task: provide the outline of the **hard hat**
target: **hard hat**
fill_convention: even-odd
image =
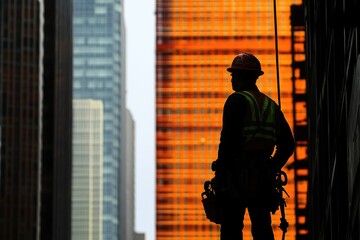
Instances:
[[[230,72],[240,71],[243,70],[248,71],[252,71],[257,72],[259,76],[264,74],[264,73],[261,69],[261,65],[259,60],[252,54],[247,52],[243,52],[245,53],[241,53],[235,57],[232,63],[230,68],[227,68],[227,71]]]

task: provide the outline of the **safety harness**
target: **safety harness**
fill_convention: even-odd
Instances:
[[[276,106],[275,102],[260,92],[256,93],[252,93],[248,91],[235,92],[235,93],[244,96],[248,103],[249,108],[245,116],[242,137],[243,150],[266,150],[275,146],[276,138],[276,128],[275,124]],[[221,207],[219,204],[216,191],[216,177],[209,181],[204,182],[204,192],[201,194],[203,206],[207,217],[210,221],[221,225],[222,217]],[[281,215],[279,228],[283,231],[282,240],[284,240],[289,224],[285,217],[285,211],[286,203],[282,193],[285,193],[289,198],[289,196],[284,187],[288,183],[286,172],[280,171],[276,173],[273,184],[272,184],[275,191],[275,201],[276,206],[271,210],[273,214],[280,208]]]
[[[264,150],[273,149],[275,145],[276,139],[276,132],[275,119],[276,105],[270,98],[259,92],[258,93],[252,93],[248,91],[235,92],[238,94],[244,96],[248,103],[249,107],[244,119],[244,125],[242,133],[242,142],[243,150]],[[263,103],[259,105],[260,99],[262,99]],[[258,96],[256,98],[255,94]]]

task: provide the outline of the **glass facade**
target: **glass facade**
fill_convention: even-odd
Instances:
[[[39,218],[38,213],[38,206],[40,186],[39,182],[41,151],[41,107],[39,83],[43,80],[40,71],[40,31],[41,26],[40,19],[40,3],[36,0],[27,2],[28,14],[22,14],[22,4],[16,4],[12,1],[1,1],[0,6],[0,68],[1,132],[0,183],[0,239],[36,239]],[[24,33],[30,29],[36,34],[30,34],[26,37],[20,33]],[[28,23],[25,29],[24,22]]]
[[[216,159],[222,123],[222,112],[224,103],[231,90],[230,74],[226,70],[235,56],[241,52],[248,51],[256,55],[262,63],[264,74],[258,81],[259,89],[277,101],[276,67],[273,10],[273,2],[261,0],[255,1],[191,1],[157,0],[156,5],[156,199],[156,240],[193,239],[219,239],[219,227],[205,219],[200,195],[203,191],[203,182],[212,178],[213,174],[210,168],[212,161]],[[281,93],[281,105],[289,124],[293,124],[292,111],[292,90],[290,5],[301,1],[292,0],[290,1],[279,1],[277,8]],[[295,239],[295,215],[293,198],[287,199],[287,219],[291,225],[286,239]],[[281,232],[277,227],[280,222],[279,210],[273,217],[273,226],[276,238],[281,238]],[[287,171],[290,180],[286,189],[292,197],[294,192],[293,171]],[[249,217],[245,216],[244,239],[251,238]]]
[[[16,240],[25,239],[33,240],[40,239],[66,240],[71,239],[71,175],[72,89],[72,6],[69,0],[50,1],[34,0],[22,0],[18,1],[2,0],[0,4],[0,91],[1,110],[0,115],[1,134],[0,154],[0,239]]]
[[[117,240],[119,237],[120,196],[119,192],[120,184],[120,160],[124,155],[121,145],[121,138],[122,126],[124,122],[125,110],[125,86],[124,39],[123,4],[121,0],[74,0],[73,3],[74,8],[73,27],[74,34],[73,63],[74,70],[73,74],[74,82],[73,89],[74,99],[91,99],[102,100],[104,107],[104,178],[103,197],[104,205],[103,210],[104,216],[103,229],[105,240]]]

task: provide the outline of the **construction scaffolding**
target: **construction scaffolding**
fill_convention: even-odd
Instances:
[[[296,231],[296,240],[302,240],[307,239],[308,235],[308,228],[306,220],[307,213],[308,167],[309,167],[307,153],[308,139],[307,104],[307,96],[305,62],[305,32],[304,9],[303,5],[291,5],[291,44],[292,66],[292,79],[293,91],[292,95],[293,101],[293,124],[295,140],[294,164],[290,165],[294,172],[295,199]]]

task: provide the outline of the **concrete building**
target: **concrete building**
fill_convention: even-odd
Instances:
[[[146,238],[145,239],[145,234],[143,233],[135,233],[134,240],[145,240]]]
[[[120,238],[127,240],[134,240],[135,212],[135,150],[135,123],[129,110],[127,110],[126,119],[126,127],[125,134],[126,132],[125,141],[125,148],[126,156],[122,162],[121,169],[123,170],[121,176],[121,191],[121,198],[124,200],[121,206],[121,219],[124,219],[121,228],[121,233]]]
[[[72,239],[81,240],[99,240],[103,239],[103,121],[103,105],[101,101],[97,100],[73,100],[73,152],[72,197]]]

